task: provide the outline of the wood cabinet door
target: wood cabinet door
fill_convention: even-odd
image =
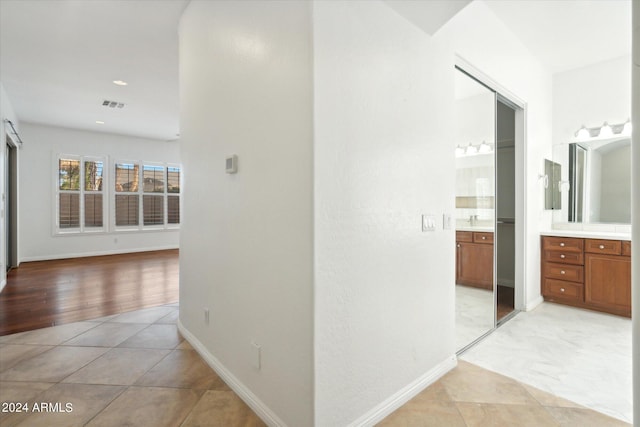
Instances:
[[[612,255],[586,254],[585,261],[585,302],[612,312],[628,316],[631,314],[631,265],[630,258]]]
[[[457,283],[479,287],[487,289],[493,289],[493,245],[458,242],[457,253]]]

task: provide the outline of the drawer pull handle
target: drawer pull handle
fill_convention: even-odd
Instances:
[[[562,270],[559,272],[563,275],[564,275],[567,273],[563,270]]]
[[[564,293],[565,292],[565,288],[560,288],[560,291]]]
[[[482,240],[486,240],[486,236],[482,236]]]
[[[599,244],[599,249],[605,249],[605,246],[601,244],[600,246]]]
[[[564,241],[563,243],[562,241],[560,244],[560,247],[564,247],[565,245]]]
[[[563,259],[567,257],[563,254],[561,254],[560,257],[561,258]]]
[[[462,246],[459,244],[457,244],[457,247],[459,248]]]

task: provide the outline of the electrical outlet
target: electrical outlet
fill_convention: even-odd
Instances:
[[[205,324],[209,325],[209,310],[208,308],[204,308],[204,320]]]
[[[258,344],[254,342],[251,343],[252,351],[252,365],[255,369],[260,370],[261,368],[261,346]]]

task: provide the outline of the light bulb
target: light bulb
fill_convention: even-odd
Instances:
[[[491,146],[484,141],[480,144],[480,146],[478,150],[479,153],[487,153],[491,152]]]
[[[585,140],[591,137],[589,130],[583,125],[576,133],[575,135],[578,140]]]
[[[468,155],[476,154],[478,152],[477,148],[470,143],[466,149],[465,153]]]
[[[600,129],[600,132],[598,136],[601,138],[608,138],[613,136],[613,132],[611,127],[609,126],[607,122],[606,121]]]
[[[623,135],[631,135],[632,129],[632,125],[630,119],[628,119],[627,122],[625,122],[622,132]]]
[[[461,147],[458,145],[455,150],[455,155],[456,157],[460,157],[464,156],[465,152],[465,150]]]

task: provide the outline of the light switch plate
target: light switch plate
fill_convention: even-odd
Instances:
[[[423,232],[434,231],[436,230],[436,220],[434,215],[422,215],[422,230]]]
[[[445,213],[443,215],[443,229],[451,229],[452,227],[452,218],[451,214]]]

